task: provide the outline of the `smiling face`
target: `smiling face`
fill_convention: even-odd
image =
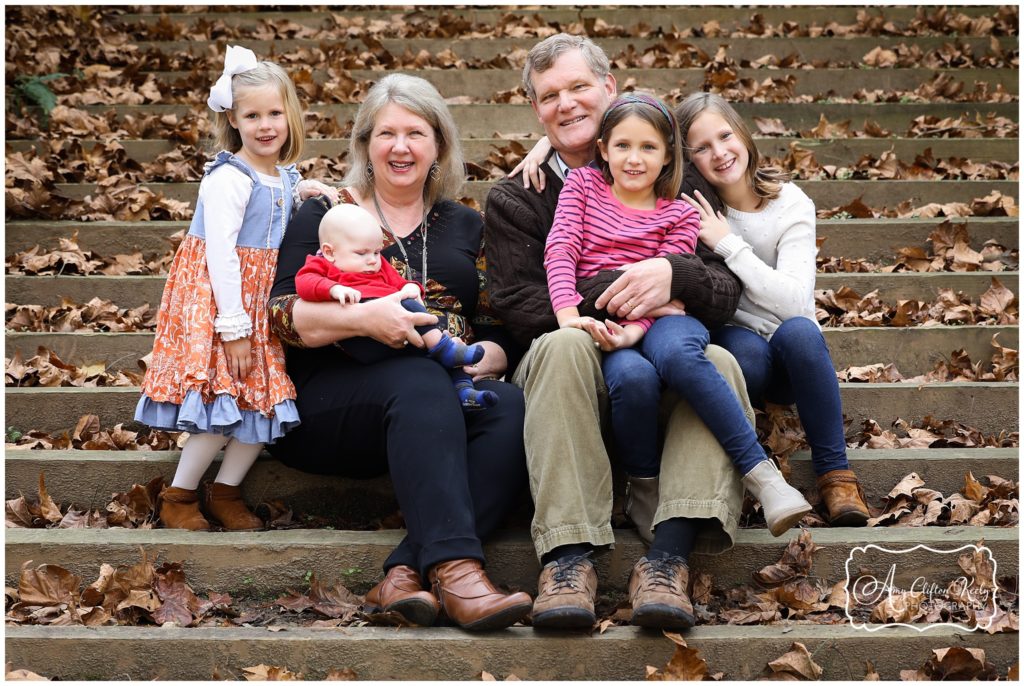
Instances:
[[[271,84],[263,86],[242,88],[237,95],[234,108],[227,112],[229,122],[238,132],[242,142],[242,149],[237,153],[255,169],[270,174],[274,173],[274,166],[278,162],[282,147],[287,143],[289,135],[288,120],[283,99],[279,89]]]
[[[612,191],[619,199],[628,205],[653,206],[656,200],[654,186],[665,166],[671,159],[664,137],[652,124],[638,116],[630,115],[615,125],[609,133],[607,141],[602,140],[598,142],[601,157],[606,161],[613,180]]]
[[[579,50],[571,49],[561,54],[546,71],[531,73],[531,82],[536,93],[536,99],[530,102],[553,147],[570,167],[579,167],[591,161],[601,119],[616,93],[615,79],[611,75],[601,78],[595,75]]]
[[[689,158],[703,177],[721,193],[746,187],[750,185],[747,176],[750,154],[743,142],[723,116],[711,110],[706,110],[695,118],[687,133],[686,144],[689,150]]]
[[[426,120],[405,108],[392,103],[383,107],[377,115],[369,140],[368,153],[375,185],[383,184],[396,189],[406,189],[414,187],[422,191],[432,163],[437,160],[439,152],[434,130]]]

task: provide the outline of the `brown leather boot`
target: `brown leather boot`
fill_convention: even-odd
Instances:
[[[856,476],[851,469],[829,471],[817,478],[817,485],[821,498],[827,509],[828,519],[831,526],[841,526],[856,527],[865,526],[870,515],[866,504],[863,490]]]
[[[364,609],[367,613],[386,612],[396,612],[413,624],[420,626],[431,626],[436,619],[439,609],[438,601],[431,592],[423,590],[421,576],[409,566],[399,565],[388,570],[383,580],[368,591],[365,597]]]
[[[693,607],[687,594],[688,582],[688,568],[683,557],[674,557],[649,559],[642,556],[634,566],[629,581],[629,595],[633,610],[632,624],[649,628],[670,629],[690,628],[694,625]]]
[[[263,529],[264,525],[263,521],[252,513],[242,499],[240,487],[214,482],[205,490],[205,508],[208,515],[226,529],[233,531],[251,531]]]
[[[583,555],[561,562],[557,560],[550,562],[543,567],[538,582],[538,594],[533,606],[532,623],[535,628],[591,628],[596,621],[595,602],[598,581],[596,571],[591,560]]]
[[[466,630],[488,630],[505,628],[517,622],[528,614],[532,606],[532,600],[528,594],[521,592],[506,594],[498,590],[487,577],[480,562],[472,559],[459,559],[439,563],[430,570],[429,575],[433,590],[447,616]]]
[[[171,486],[164,489],[158,497],[159,505],[159,517],[164,528],[181,529],[196,531],[205,531],[210,529],[210,525],[200,512],[198,492]]]
[[[639,477],[629,476],[627,481],[624,511],[627,516],[637,528],[637,532],[643,541],[649,545],[653,542],[653,533],[652,528],[654,516],[658,506],[659,498],[659,477]]]

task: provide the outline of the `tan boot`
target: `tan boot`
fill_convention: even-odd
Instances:
[[[384,579],[370,590],[365,597],[364,607],[367,613],[384,612],[396,612],[406,618],[410,623],[420,626],[432,626],[439,611],[438,601],[432,592],[423,590],[421,577],[413,568],[402,565],[398,565],[389,569]]]
[[[595,568],[591,560],[583,555],[560,562],[556,560],[548,563],[542,569],[538,583],[538,595],[533,605],[532,623],[535,628],[591,628],[596,621],[595,604],[598,580]]]
[[[742,478],[742,482],[749,492],[760,501],[768,527],[773,536],[781,536],[803,518],[813,508],[798,491],[787,483],[774,461],[768,459],[761,462]]]
[[[198,492],[194,490],[184,489],[172,486],[164,489],[158,497],[159,505],[159,517],[164,528],[181,529],[196,531],[205,531],[210,529],[210,525],[200,512]]]
[[[654,516],[658,506],[659,488],[659,477],[639,477],[629,476],[627,481],[624,512],[637,528],[638,535],[649,545],[653,542],[653,533],[652,529]]]
[[[472,559],[459,559],[439,563],[430,570],[429,575],[434,591],[445,614],[463,628],[469,630],[494,630],[510,626],[526,616],[532,607],[532,600],[528,594],[521,592],[507,594],[498,590],[487,577],[480,562]]]
[[[829,523],[833,526],[841,526],[856,527],[865,526],[870,515],[866,504],[863,490],[852,470],[830,470],[817,478],[817,485],[821,498],[827,509]]]
[[[242,499],[240,487],[214,482],[205,490],[205,505],[207,514],[227,530],[236,531],[249,531],[260,530],[264,528],[264,522],[252,513]]]
[[[651,628],[668,629],[688,628],[694,626],[694,614],[692,604],[687,594],[688,582],[688,567],[682,557],[674,557],[649,559],[645,557],[640,558],[634,566],[629,581],[629,595],[633,610],[632,624]]]

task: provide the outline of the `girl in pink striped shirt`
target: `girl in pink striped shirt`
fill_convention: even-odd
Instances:
[[[683,157],[675,117],[659,99],[633,92],[615,100],[605,114],[598,135],[599,165],[571,170],[562,190],[544,253],[550,296],[559,326],[586,330],[605,354],[601,364],[611,403],[611,422],[618,455],[631,481],[636,478],[657,478],[660,468],[658,441],[658,408],[662,391],[666,386],[688,401],[721,444],[743,476],[768,459],[732,389],[703,352],[711,337],[704,325],[692,316],[685,316],[684,303],[675,300],[640,319],[602,322],[579,314],[578,305],[582,300],[575,281],[608,269],[623,269],[642,260],[674,253],[694,253],[700,228],[699,212],[687,202],[675,198],[683,177]],[[811,508],[781,477],[770,484],[772,490],[782,489],[774,499],[790,526]]]

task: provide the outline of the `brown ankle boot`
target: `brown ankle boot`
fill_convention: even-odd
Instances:
[[[817,478],[817,485],[821,498],[827,509],[827,518],[831,526],[843,526],[854,527],[865,526],[870,515],[866,505],[863,490],[852,470],[830,470]]]
[[[383,580],[366,593],[364,606],[366,613],[387,612],[397,612],[413,624],[420,626],[432,626],[439,611],[438,599],[431,592],[423,590],[421,577],[413,568],[402,565],[398,565],[388,570]]]
[[[528,614],[532,606],[532,600],[528,594],[521,592],[506,594],[498,590],[487,577],[479,561],[471,559],[457,559],[436,564],[429,572],[430,581],[444,611],[448,617],[467,630],[489,630],[505,628],[517,622]]]
[[[205,531],[210,529],[210,525],[200,512],[199,498],[196,490],[184,489],[172,486],[164,489],[158,497],[159,507],[159,517],[164,528],[181,529],[196,531]]]
[[[205,508],[208,515],[226,529],[233,531],[250,531],[264,529],[264,522],[252,513],[242,499],[240,487],[214,482],[205,490]]]

